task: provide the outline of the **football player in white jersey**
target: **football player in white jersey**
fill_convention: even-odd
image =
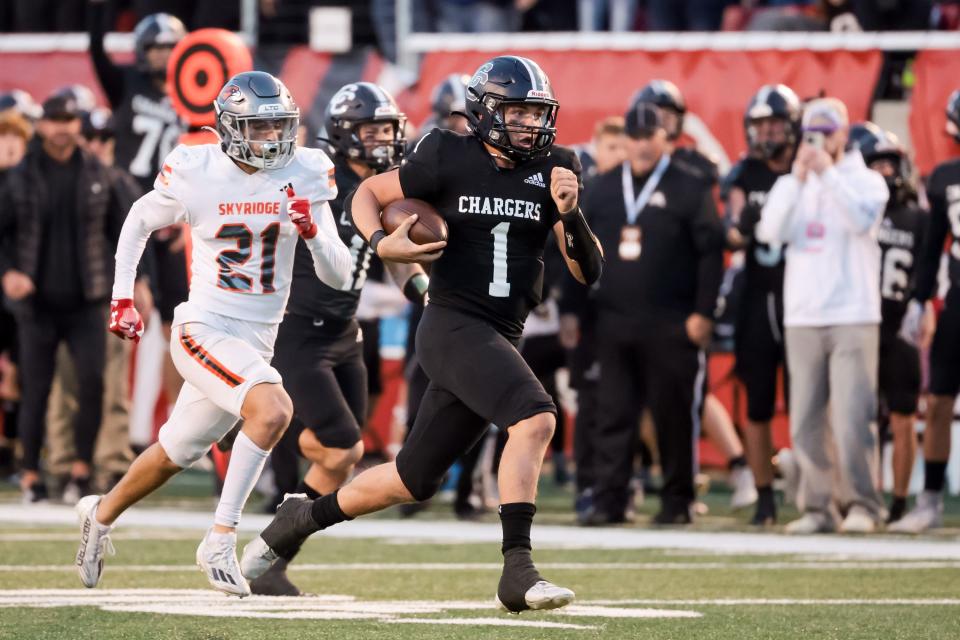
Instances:
[[[229,79],[215,102],[220,145],[179,146],[167,157],[151,191],[134,204],[124,224],[117,249],[110,330],[123,338],[139,340],[144,325],[131,299],[138,261],[151,232],[178,222],[189,224],[193,249],[189,300],[176,307],[170,346],[174,362],[185,381],[172,414],[159,433],[159,440],[140,455],[120,482],[105,496],[87,496],[78,503],[82,538],[76,562],[84,586],[95,587],[102,573],[104,552],[112,549],[108,533],[121,513],[199,459],[241,419],[245,422],[233,446],[231,460],[213,525],[198,548],[196,558],[214,588],[241,597],[251,593],[236,561],[236,528],[243,508],[270,452],[290,422],[293,407],[276,370],[270,366],[274,342],[287,302],[298,235],[304,238],[320,280],[338,289],[350,278],[353,265],[350,251],[340,240],[328,202],[336,195],[332,161],[320,150],[295,147],[300,113],[284,84],[265,72],[244,72]]]

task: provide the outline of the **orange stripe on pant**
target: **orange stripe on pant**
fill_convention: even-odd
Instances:
[[[185,324],[180,327],[180,340],[181,344],[192,358],[231,387],[236,387],[244,382],[244,378],[232,372],[198,344],[194,340],[187,331]]]

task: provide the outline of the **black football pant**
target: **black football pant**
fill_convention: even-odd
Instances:
[[[92,304],[73,310],[56,312],[32,309],[17,316],[20,359],[21,405],[18,422],[18,434],[23,447],[23,466],[25,470],[37,471],[45,432],[48,401],[55,369],[56,351],[61,341],[65,341],[75,368],[78,382],[78,408],[74,424],[75,446],[78,460],[92,464],[95,443],[101,425],[104,381],[106,327],[108,311],[106,304]]]
[[[639,434],[639,417],[645,403],[649,408],[655,424],[664,482],[661,497],[663,510],[672,513],[686,510],[694,500],[694,475],[698,465],[695,447],[699,436],[705,366],[705,354],[687,339],[683,319],[652,315],[637,318],[614,316],[601,317],[597,339],[600,374],[598,393],[599,412],[594,447],[593,473],[596,479],[596,502],[598,510],[613,516],[621,516],[626,508],[634,455]]]

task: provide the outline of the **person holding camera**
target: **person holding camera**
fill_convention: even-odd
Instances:
[[[867,167],[860,153],[844,153],[850,127],[845,105],[834,97],[810,101],[802,117],[803,138],[790,173],[779,178],[770,193],[756,230],[756,239],[774,246],[787,245],[784,290],[786,346],[791,385],[790,402],[791,435],[802,472],[798,500],[803,516],[786,527],[788,533],[806,534],[833,531],[836,527],[834,495],[845,515],[840,531],[870,533],[881,519],[882,503],[874,481],[878,466],[875,426],[880,322],[881,318],[879,228],[889,193],[883,176]],[[827,408],[836,456],[831,456]]]

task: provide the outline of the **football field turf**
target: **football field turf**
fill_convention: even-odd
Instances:
[[[212,511],[207,500],[180,501],[156,500],[126,515],[113,536],[117,555],[109,558],[100,588],[82,589],[72,564],[79,536],[68,507],[53,506],[27,509],[8,501],[0,505],[0,639],[267,639],[630,638],[739,638],[871,638],[960,638],[960,545],[955,528],[918,538],[888,536],[791,538],[775,533],[755,533],[740,524],[743,518],[716,509],[692,531],[647,528],[575,529],[563,509],[552,510],[549,496],[534,532],[535,558],[546,577],[577,591],[576,605],[560,611],[508,615],[495,610],[492,601],[500,570],[496,516],[481,523],[459,523],[443,518],[448,509],[436,507],[423,518],[405,522],[389,516],[353,522],[311,539],[289,574],[311,597],[232,599],[208,589],[204,576],[193,563],[194,551]],[[268,518],[251,512],[245,519],[240,543],[250,539]],[[948,526],[957,527],[957,504],[951,501]]]

